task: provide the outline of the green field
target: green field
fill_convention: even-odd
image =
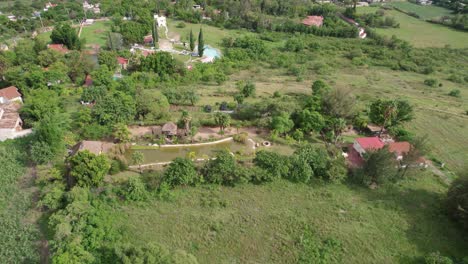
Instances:
[[[411,12],[417,14],[422,20],[437,18],[444,16],[450,16],[452,15],[452,11],[448,9],[441,7],[433,5],[426,5],[428,6],[418,5],[413,3],[407,2],[391,2],[390,5],[398,8],[406,12]]]
[[[89,45],[96,45],[96,44],[102,47],[106,46],[107,37],[107,33],[111,31],[110,30],[111,22],[109,21],[98,21],[91,24],[93,25],[83,27],[83,29],[80,38],[85,39],[86,39],[86,44]]]
[[[395,10],[391,10],[386,13],[395,18],[401,26],[398,28],[387,28],[383,29],[377,28],[377,32],[390,37],[394,35],[413,44],[416,47],[443,47],[448,45],[454,48],[468,48],[468,33],[460,31],[441,25],[433,24],[410,16]],[[357,10],[362,13],[375,11],[378,9],[374,7],[362,7]]]
[[[113,213],[117,215],[116,227],[127,229],[123,236],[129,243],[141,245],[151,242],[163,244],[173,250],[182,249],[196,256],[200,263],[296,263],[300,250],[298,242],[306,226],[310,227],[313,233],[321,239],[333,238],[341,242],[344,256],[343,263],[418,263],[419,258],[433,251],[439,251],[443,254],[455,257],[463,257],[468,246],[456,228],[440,210],[438,205],[446,189],[435,177],[422,172],[417,179],[409,179],[401,183],[399,187],[392,187],[375,190],[354,186],[339,185],[323,186],[310,186],[294,184],[286,181],[279,181],[265,185],[245,185],[232,188],[228,187],[210,186],[182,188],[175,191],[176,199],[172,202],[153,201],[142,204],[130,204],[118,206]]]

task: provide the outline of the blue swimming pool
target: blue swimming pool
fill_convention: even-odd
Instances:
[[[208,45],[205,45],[204,48],[204,56],[209,57],[216,58],[220,58],[221,56],[221,55],[218,49],[216,49]]]

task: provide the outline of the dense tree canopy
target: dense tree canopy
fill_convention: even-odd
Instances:
[[[73,28],[68,24],[58,24],[60,25],[56,25],[50,36],[52,43],[59,44],[63,44],[70,49],[75,50],[81,50],[82,46],[82,42],[79,38],[76,30]]]
[[[103,181],[105,176],[109,170],[110,166],[107,158],[103,155],[96,155],[86,150],[77,153],[69,159],[70,165],[70,176],[73,177],[77,185],[84,187],[99,186]]]

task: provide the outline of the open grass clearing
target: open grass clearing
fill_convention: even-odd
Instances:
[[[452,15],[452,11],[448,9],[441,7],[433,5],[420,5],[409,2],[403,1],[401,2],[391,2],[390,5],[409,13],[410,12],[417,14],[422,20],[438,18],[444,16],[450,16]]]
[[[381,34],[391,37],[393,35],[409,42],[416,47],[443,47],[448,45],[454,48],[468,48],[468,34],[465,32],[459,31],[442,25],[434,24],[415,18],[395,10],[391,10],[386,12],[388,14],[396,19],[401,26],[398,28],[387,28],[383,29],[377,28],[376,31]],[[363,8],[359,8],[357,12],[365,12]],[[370,8],[377,9],[372,7]]]
[[[417,263],[420,257],[434,251],[439,251],[444,255],[459,257],[464,256],[467,245],[458,229],[442,212],[438,207],[446,189],[435,176],[428,173],[419,173],[418,179],[409,179],[396,186],[371,190],[362,187],[341,185],[321,186],[317,185],[309,186],[280,181],[264,185],[244,185],[236,187],[205,186],[180,188],[175,191],[176,199],[172,202],[153,201],[137,206],[133,204],[122,205],[115,209],[115,213],[119,216],[115,226],[128,228],[123,237],[127,242],[141,245],[151,242],[161,243],[173,250],[181,249],[195,255],[200,263],[296,263],[299,252],[298,240],[306,225],[311,227],[314,233],[321,238],[334,238],[342,242],[346,263]]]

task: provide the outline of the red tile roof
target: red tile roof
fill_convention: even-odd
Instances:
[[[128,59],[122,58],[124,57],[117,57],[118,64],[123,65],[128,64]]]
[[[384,147],[384,143],[377,137],[366,137],[362,138],[357,138],[356,140],[359,145],[365,150],[376,150],[380,149]]]
[[[388,144],[390,152],[395,153],[398,155],[402,155],[409,152],[411,148],[411,146],[409,142],[393,142]]]
[[[90,75],[87,75],[85,79],[85,81],[84,85],[88,87],[92,85],[93,81]]]
[[[307,18],[303,19],[302,24],[306,25],[307,26],[315,26],[319,27],[322,26],[323,22],[323,16],[308,16]]]
[[[144,43],[149,44],[147,43],[152,43],[153,41],[153,37],[150,35],[146,36],[144,38]]]
[[[52,49],[62,53],[66,53],[69,52],[68,48],[66,47],[62,44],[48,44],[47,48]]]
[[[143,50],[142,53],[143,56],[146,57],[149,55],[154,53],[154,51]]]
[[[18,91],[18,88],[13,86],[11,86],[6,88],[0,89],[0,97],[3,97],[7,99],[8,100],[15,99],[13,98],[21,97],[21,95]]]

